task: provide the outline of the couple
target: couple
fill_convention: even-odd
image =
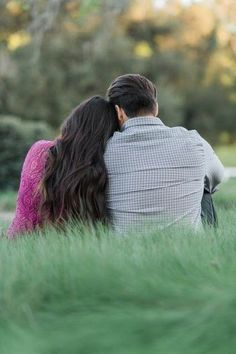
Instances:
[[[156,89],[153,83],[143,76],[135,74],[128,74],[119,77],[112,82],[107,92],[108,101],[98,96],[93,97],[80,104],[65,121],[61,129],[61,134],[55,141],[38,141],[31,148],[27,155],[23,166],[15,216],[8,230],[8,237],[13,238],[17,235],[35,230],[49,224],[59,226],[70,219],[92,224],[99,222],[113,226],[119,232],[125,232],[130,229],[136,229],[152,223],[159,227],[175,224],[190,224],[194,229],[200,227],[204,219],[213,225],[216,221],[211,195],[222,180],[224,172],[223,166],[211,147],[196,131],[189,131],[182,127],[168,128],[158,117],[158,108]]]

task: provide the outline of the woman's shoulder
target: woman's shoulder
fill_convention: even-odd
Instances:
[[[31,147],[31,150],[42,150],[47,149],[54,145],[55,142],[50,140],[38,140],[40,141],[36,141]]]
[[[54,145],[54,141],[42,140],[41,140],[34,143],[29,150],[25,159],[24,166],[26,168],[27,168],[33,164],[34,165],[38,164],[43,163],[45,159],[50,148],[51,147]]]
[[[54,141],[44,140],[39,140],[34,143],[29,150],[28,154],[32,155],[37,154],[35,155],[40,155],[42,153],[46,152],[53,146],[55,142]]]

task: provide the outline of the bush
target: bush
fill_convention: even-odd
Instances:
[[[45,123],[39,122],[26,122],[17,117],[9,116],[0,116],[0,190],[9,189],[16,189],[19,184],[20,173],[23,161],[26,154],[31,145],[37,140],[48,138],[52,135],[50,129]]]
[[[3,212],[12,212],[15,210],[16,202],[17,192],[12,190],[6,190],[4,191],[0,191],[0,213]]]

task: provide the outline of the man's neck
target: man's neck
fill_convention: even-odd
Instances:
[[[130,127],[139,126],[152,125],[157,126],[155,125],[164,126],[163,122],[160,119],[160,118],[153,116],[136,116],[138,117],[129,118],[121,127],[121,131],[123,131]]]
[[[140,118],[144,117],[147,118],[152,117],[156,117],[153,112],[145,113],[140,112],[137,116],[134,117],[136,118]]]
[[[126,120],[123,122],[126,123],[127,121],[131,121],[129,120],[140,118],[140,119],[144,118],[144,119],[148,118],[146,119],[153,118],[158,118],[152,113],[148,113],[150,114],[145,113],[143,114],[139,113],[139,115],[132,117],[126,117]]]

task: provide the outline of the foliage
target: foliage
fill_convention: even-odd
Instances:
[[[11,212],[15,210],[16,202],[16,198],[17,196],[15,191],[11,190],[6,190],[4,191],[0,191],[0,213],[3,212]]]
[[[50,136],[50,130],[45,123],[35,122],[35,123],[24,121],[16,117],[10,116],[0,116],[0,166],[1,164],[0,173],[0,189],[15,188],[18,186],[20,174],[21,166],[27,151],[34,142],[43,138]]]
[[[216,147],[216,152],[221,160],[225,166],[234,167],[236,166],[236,146],[235,144],[233,145],[224,145]]]
[[[160,2],[136,0],[107,1],[103,0],[79,1],[41,1],[35,2],[22,0],[16,1],[4,0],[0,6],[1,13],[0,30],[0,77],[1,81],[0,94],[0,113],[18,115],[27,120],[43,120],[56,128],[76,104],[85,98],[94,94],[104,94],[110,82],[118,75],[129,72],[139,72],[147,76],[157,84],[159,91],[160,117],[170,125],[181,124],[191,129],[197,129],[212,142],[220,141],[220,134],[228,135],[230,141],[234,141],[236,137],[235,115],[236,107],[235,89],[236,85],[236,63],[235,59],[236,45],[234,33],[236,20],[234,9],[236,5],[234,0],[205,1],[196,3],[175,1]]]
[[[234,34],[236,21],[235,0],[208,1],[184,4],[180,1],[162,1],[162,7],[159,2],[138,0],[133,1],[127,0],[114,1],[98,0],[65,1],[57,0],[40,1],[16,0],[5,0],[0,2],[0,114],[20,116],[23,122],[43,122],[55,129],[76,105],[89,96],[96,94],[105,95],[107,87],[116,76],[129,72],[137,72],[145,75],[155,82],[158,88],[158,96],[160,117],[168,125],[183,125],[190,129],[196,129],[213,144],[233,143],[236,139],[236,126],[235,122],[236,102],[235,90],[236,86],[236,43]],[[17,162],[10,168],[14,181],[19,172],[19,168],[23,160],[16,154]],[[3,152],[4,165],[2,175],[7,176],[5,172],[8,161],[4,156],[9,153]],[[233,155],[229,163],[235,165]],[[9,182],[9,186],[16,186],[16,182]],[[21,151],[22,140],[18,137]]]
[[[0,250],[1,302],[0,323],[0,350],[2,354],[15,353],[34,354],[53,353],[142,354],[165,353],[181,354],[212,353],[216,354],[234,353],[236,344],[234,329],[236,325],[235,310],[236,235],[236,209],[226,211],[220,210],[220,228],[216,235],[211,229],[204,233],[194,234],[188,230],[157,231],[145,236],[139,235],[130,235],[119,237],[102,230],[93,233],[79,228],[68,228],[67,237],[49,229],[45,237],[38,235],[22,238],[12,243],[2,238]]]

